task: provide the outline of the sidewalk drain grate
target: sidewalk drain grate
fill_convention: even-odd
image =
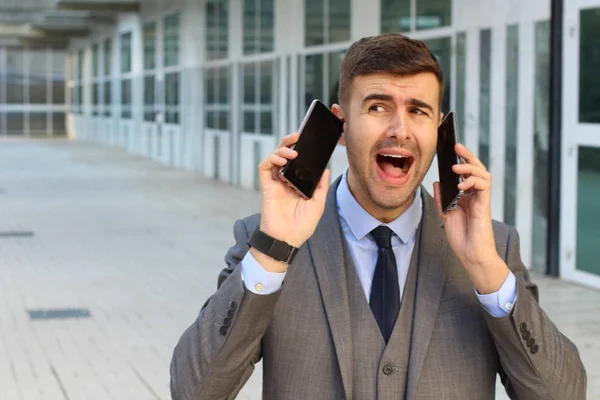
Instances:
[[[0,237],[32,237],[34,236],[34,232],[30,231],[3,231],[5,232],[0,231]]]
[[[29,314],[31,320],[38,320],[61,319],[76,319],[91,318],[91,315],[88,309],[64,308],[66,309],[51,309],[45,310],[41,309],[35,310],[26,310]]]

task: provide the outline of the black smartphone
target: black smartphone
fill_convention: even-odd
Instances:
[[[464,194],[464,191],[458,189],[458,185],[463,181],[462,175],[457,174],[452,170],[452,166],[461,162],[459,157],[455,151],[455,146],[458,142],[458,128],[456,118],[454,112],[449,112],[443,120],[438,129],[437,153],[437,159],[442,202],[442,210],[445,213],[455,208]]]
[[[279,172],[280,177],[303,197],[307,199],[312,198],[313,193],[325,170],[343,131],[343,122],[324,104],[318,100],[313,100],[298,131],[300,135],[297,143],[292,147],[298,154],[296,158],[288,162]]]

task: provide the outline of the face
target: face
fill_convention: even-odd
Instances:
[[[396,218],[409,207],[413,200],[415,192],[423,180],[432,162],[436,150],[437,130],[441,120],[439,92],[439,83],[433,73],[423,73],[409,76],[401,76],[389,74],[373,74],[354,78],[348,102],[343,108],[334,104],[333,111],[345,122],[344,126],[345,130],[340,143],[346,146],[349,165],[348,182],[353,195],[362,206],[375,217],[384,222],[388,222]]]

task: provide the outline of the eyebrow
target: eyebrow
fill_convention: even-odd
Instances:
[[[362,101],[362,107],[368,102],[373,100],[386,101],[393,101],[393,96],[387,94],[379,93],[373,93],[366,96]],[[408,104],[421,108],[425,108],[429,110],[433,113],[433,107],[427,103],[418,99],[414,98],[409,98],[407,101]]]
[[[409,98],[407,102],[412,105],[417,107],[429,109],[432,113],[434,112],[433,107],[427,103],[415,98]]]

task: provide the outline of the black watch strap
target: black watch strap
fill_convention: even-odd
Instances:
[[[278,261],[290,264],[298,253],[299,249],[283,241],[278,240],[266,234],[257,227],[247,242],[249,245],[262,253],[267,255]]]

